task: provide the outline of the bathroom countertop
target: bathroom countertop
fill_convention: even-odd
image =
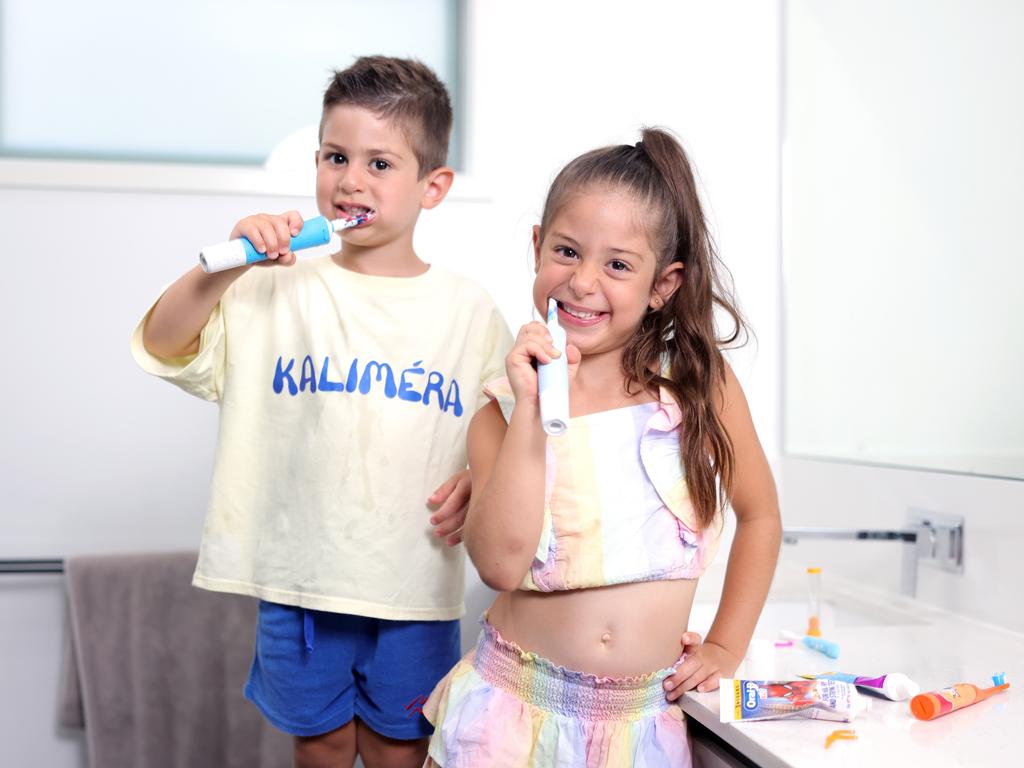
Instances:
[[[795,679],[797,675],[836,671],[872,676],[901,671],[920,684],[923,693],[964,681],[989,688],[992,674],[1005,673],[1011,688],[977,704],[931,721],[918,721],[910,712],[909,701],[893,702],[865,694],[870,706],[851,723],[799,719],[721,724],[719,717],[719,691],[685,694],[680,704],[685,712],[756,764],[767,768],[787,766],[801,767],[924,764],[931,766],[991,766],[1020,764],[1020,746],[1014,742],[1024,728],[1024,635],[946,612],[898,595],[880,592],[872,593],[832,577],[823,591],[822,636],[840,644],[840,658],[833,660],[799,645],[775,650],[775,679]],[[780,628],[801,631],[806,625],[806,578],[800,568],[781,566],[754,636],[775,639]],[[705,633],[715,606],[696,602],[691,628]],[[836,729],[855,729],[857,741],[837,741],[826,751],[825,738]],[[803,616],[803,624],[794,626],[797,611]],[[712,581],[722,574],[708,573]]]

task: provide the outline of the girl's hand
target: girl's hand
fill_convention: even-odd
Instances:
[[[462,541],[461,531],[467,513],[471,490],[470,470],[463,470],[445,481],[428,499],[428,504],[435,508],[429,522],[435,526],[434,535],[438,537],[447,536],[446,540],[449,546],[455,546]]]
[[[719,687],[719,678],[728,677],[734,674],[742,659],[737,658],[723,647],[711,642],[701,643],[701,637],[698,633],[687,632],[680,638],[686,657],[674,673],[665,679],[666,698],[670,701],[677,701],[686,691],[696,688],[700,693],[715,690]]]
[[[258,214],[244,218],[237,223],[231,232],[230,239],[246,237],[258,251],[267,255],[267,259],[256,264],[260,266],[272,266],[276,264],[289,267],[295,263],[297,257],[290,249],[290,239],[299,233],[303,225],[303,220],[300,214],[293,210],[277,216],[269,214]]]
[[[536,401],[538,394],[538,378],[534,363],[547,363],[559,356],[558,350],[553,346],[551,337],[545,325],[536,320],[521,327],[512,349],[506,358],[506,370],[516,401],[532,399]]]

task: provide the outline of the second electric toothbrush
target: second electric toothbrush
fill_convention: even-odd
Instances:
[[[552,298],[548,303],[546,323],[553,345],[562,354],[548,363],[537,365],[540,408],[543,430],[553,437],[567,432],[569,420],[569,395],[567,357],[566,347],[567,343],[565,331],[558,322],[558,309],[556,300]]]

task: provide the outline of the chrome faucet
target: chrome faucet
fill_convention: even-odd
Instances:
[[[911,597],[916,597],[918,563],[922,561],[930,562],[944,570],[956,573],[963,573],[964,518],[957,516],[940,515],[921,510],[911,510],[907,525],[904,529],[885,530],[806,527],[788,527],[783,529],[783,543],[795,544],[801,539],[864,540],[878,541],[882,540],[902,542],[901,593]]]

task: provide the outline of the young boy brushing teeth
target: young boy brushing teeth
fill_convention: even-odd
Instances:
[[[269,258],[257,265],[207,274],[197,266],[169,287],[138,325],[131,345],[141,367],[220,407],[220,426],[212,491],[194,585],[260,597],[255,656],[245,693],[274,725],[295,736],[296,765],[352,765],[358,751],[367,765],[422,765],[429,727],[416,706],[460,656],[459,617],[463,612],[463,550],[456,546],[470,492],[465,449],[468,421],[482,403],[482,383],[500,374],[511,340],[505,322],[483,288],[421,259],[412,246],[419,213],[442,203],[454,176],[445,164],[452,117],[447,91],[431,70],[415,61],[370,56],[337,73],[324,94],[316,179],[316,207],[328,219],[366,217],[362,224],[341,230],[339,252],[297,262],[288,244],[304,223],[298,212],[250,215],[234,225],[230,238],[245,237]]]

